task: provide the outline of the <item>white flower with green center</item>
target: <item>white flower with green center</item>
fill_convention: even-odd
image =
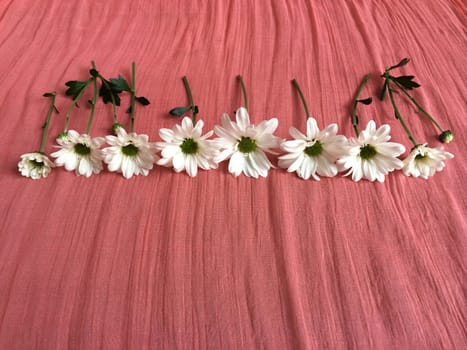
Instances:
[[[93,173],[97,174],[101,172],[103,168],[102,162],[103,160],[103,154],[100,148],[104,142],[104,138],[100,137],[92,138],[86,134],[80,134],[74,130],[70,130],[65,134],[60,136],[57,140],[58,146],[54,146],[61,149],[51,154],[51,156],[55,158],[55,164],[58,166],[63,166],[68,171],[75,171],[76,175],[82,175],[89,178]]]
[[[395,170],[403,168],[403,162],[397,157],[405,152],[405,147],[399,143],[389,142],[390,138],[390,126],[386,124],[376,129],[376,123],[372,120],[368,122],[366,129],[361,132],[356,140],[355,138],[348,139],[348,144],[344,147],[346,150],[346,155],[340,158],[337,163],[341,170],[349,170],[344,176],[352,175],[352,181],[358,181],[364,178],[372,182],[376,180],[380,182],[384,182],[385,175]]]
[[[46,155],[40,152],[34,152],[21,155],[21,159],[18,165],[18,169],[22,176],[29,177],[35,180],[42,178],[46,178],[51,171],[51,168],[55,166],[49,159]]]
[[[426,144],[415,146],[410,153],[404,160],[403,173],[407,176],[422,177],[420,178],[427,179],[432,176],[437,172],[442,171],[445,166],[444,160],[455,158],[454,155],[448,152],[444,151],[442,147],[433,148],[427,147]]]
[[[343,153],[343,147],[346,142],[346,138],[341,135],[336,135],[338,129],[337,124],[331,124],[321,131],[320,131],[314,118],[307,118],[307,133],[305,135],[292,126],[289,131],[294,140],[285,141],[281,143],[281,149],[288,153],[279,157],[279,167],[286,168],[288,172],[296,172],[299,177],[306,180],[312,177],[319,182],[319,176],[334,177],[338,171],[335,162]]]
[[[242,172],[247,176],[257,178],[260,176],[266,177],[272,165],[264,152],[273,153],[270,149],[279,147],[282,140],[278,137],[274,136],[273,133],[278,127],[278,120],[275,118],[263,121],[257,126],[250,124],[249,116],[246,108],[240,107],[236,113],[236,123],[232,121],[227,114],[222,114],[222,126],[215,126],[214,131],[219,138],[214,140],[217,149],[217,153],[213,160],[217,163],[230,158],[228,171],[238,177]]]
[[[159,135],[166,142],[157,142],[156,145],[161,151],[162,158],[156,164],[168,167],[173,167],[176,172],[181,172],[185,170],[189,176],[193,177],[197,175],[198,167],[204,170],[217,168],[217,164],[212,160],[215,153],[215,149],[211,141],[207,139],[214,133],[211,131],[202,136],[202,129],[204,125],[202,120],[197,121],[194,127],[190,117],[184,117],[182,121],[181,125],[175,125],[172,129],[163,128],[159,130]]]
[[[127,180],[134,175],[142,175],[147,176],[149,172],[153,167],[154,162],[158,159],[155,155],[156,148],[154,143],[149,142],[149,138],[146,134],[127,133],[124,128],[120,127],[116,132],[117,136],[110,135],[105,137],[106,141],[110,146],[103,149],[104,157],[104,161],[108,166],[108,170],[112,172],[120,172]]]

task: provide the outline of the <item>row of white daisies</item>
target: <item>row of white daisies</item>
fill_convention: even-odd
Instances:
[[[46,178],[54,166],[62,166],[67,170],[86,177],[102,172],[104,162],[109,171],[121,173],[127,180],[135,175],[147,175],[155,164],[172,168],[177,172],[185,172],[192,177],[196,176],[199,168],[206,170],[217,168],[219,163],[229,159],[228,171],[235,176],[242,174],[253,178],[266,177],[273,166],[265,153],[276,154],[275,150],[286,152],[278,157],[278,166],[296,174],[301,178],[319,180],[321,176],[332,177],[341,172],[351,176],[353,181],[366,180],[383,182],[386,175],[393,171],[402,169],[405,175],[427,179],[445,167],[444,161],[454,157],[451,153],[444,151],[441,147],[431,148],[424,144],[416,145],[404,160],[397,158],[405,152],[405,147],[398,143],[390,142],[390,125],[383,125],[377,128],[374,121],[370,121],[357,138],[348,138],[337,134],[338,128],[336,124],[330,124],[320,131],[314,118],[308,117],[306,135],[292,126],[290,130],[291,140],[284,140],[274,135],[279,123],[276,118],[265,120],[255,126],[251,124],[247,109],[242,107],[237,110],[235,122],[226,113],[222,117],[222,126],[215,126],[213,130],[203,134],[203,120],[198,120],[195,124],[190,117],[184,117],[180,125],[176,125],[171,129],[163,128],[158,132],[163,142],[150,142],[147,135],[128,132],[121,126],[115,130],[116,135],[92,138],[88,135],[71,130],[57,139],[57,151],[50,155],[56,160],[52,162],[43,152],[35,152],[22,155],[18,167],[22,175],[34,179]],[[209,139],[215,133],[217,138]],[[108,147],[100,148],[107,142]]]

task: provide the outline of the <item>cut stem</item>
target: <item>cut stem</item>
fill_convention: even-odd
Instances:
[[[408,93],[404,86],[403,86],[395,80],[391,79],[399,88],[411,101],[418,109],[419,111],[420,112],[428,118],[442,133],[444,130],[428,112],[417,102],[413,96]]]
[[[356,113],[358,102],[359,99],[362,92],[368,81],[371,77],[371,74],[367,74],[363,79],[356,93],[352,108],[351,119],[353,127],[357,137],[359,136],[358,122],[358,118]]]
[[[132,62],[132,72],[131,91],[131,98],[130,113],[131,119],[130,128],[130,132],[134,132],[135,111],[136,91],[136,66],[135,62]]]
[[[56,111],[55,103],[56,93],[55,91],[50,93],[46,93],[44,96],[50,97],[52,98],[46,120],[43,126],[43,134],[40,147],[39,150],[40,153],[45,153],[45,149],[47,138],[49,126],[52,114],[55,109]]]
[[[93,122],[95,110],[96,100],[97,102],[98,89],[97,84],[97,80],[94,76],[92,79],[93,85],[93,96],[91,102],[91,109],[89,118],[85,133],[88,135],[90,134],[90,130]],[[93,70],[96,70],[96,66],[94,61],[91,62]]]
[[[411,142],[416,146],[418,145],[412,134],[407,126],[404,121],[404,120],[400,114],[400,113],[395,102],[392,89],[389,80],[385,80],[387,81],[387,86],[389,95],[394,111],[396,119],[398,119],[408,136]]]
[[[244,106],[247,111],[248,109],[248,98],[245,86],[241,75],[239,75],[238,74],[237,79],[240,83],[244,99]]]
[[[186,76],[183,76],[182,79],[189,101],[189,104],[191,108],[192,112],[192,121],[194,125],[196,121],[197,112],[198,114],[198,109],[194,103],[194,101],[191,90],[188,80]]]
[[[296,89],[300,97],[304,107],[306,115],[306,119],[307,119],[311,117],[306,101],[299,85],[296,79],[294,79],[293,78],[292,83]]]

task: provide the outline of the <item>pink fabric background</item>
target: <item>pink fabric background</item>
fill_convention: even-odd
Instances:
[[[464,1],[113,1],[0,1],[0,137],[2,141],[0,174],[2,223],[0,234],[0,349],[466,349],[466,169],[465,148],[467,77],[465,66],[467,8]],[[187,75],[207,130],[220,123],[221,112],[232,112],[242,104],[241,91],[234,77],[242,73],[249,93],[252,122],[275,116],[281,120],[277,135],[286,138],[290,126],[305,128],[305,113],[289,80],[297,78],[321,127],[336,121],[345,136],[352,136],[349,112],[354,93],[366,72],[374,73],[364,94],[376,96],[383,80],[378,77],[385,67],[407,56],[413,61],[400,72],[415,74],[422,88],[413,93],[441,123],[455,132],[456,140],[445,148],[456,155],[443,171],[427,181],[403,176],[400,171],[389,175],[384,183],[354,182],[341,176],[314,183],[277,169],[264,180],[228,175],[226,162],[216,171],[202,172],[194,179],[157,166],[148,176],[127,180],[109,171],[87,179],[56,168],[46,180],[34,181],[19,176],[16,165],[21,154],[37,149],[48,104],[42,93],[57,89],[60,114],[53,117],[47,150],[50,154],[55,137],[62,128],[69,100],[63,96],[67,80],[85,78],[92,59],[107,77],[121,73],[129,80],[131,61],[137,61],[137,91],[151,100],[151,105],[137,110],[136,130],[158,140],[158,130],[179,121],[168,116],[167,111],[187,101],[181,77]],[[363,127],[369,119],[392,125],[393,140],[411,147],[388,102],[376,102],[359,110]],[[439,147],[434,127],[417,115],[411,105],[397,96],[401,110],[418,140]],[[92,135],[106,135],[111,121],[111,107],[99,105]],[[88,111],[85,107],[73,113],[71,127],[84,132]],[[122,107],[120,119],[127,123]]]

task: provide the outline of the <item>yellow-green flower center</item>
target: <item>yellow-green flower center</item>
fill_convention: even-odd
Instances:
[[[256,140],[249,138],[251,137],[245,137],[243,135],[239,141],[238,146],[239,151],[243,153],[250,153],[256,150],[257,146],[256,144]]]
[[[316,142],[311,146],[306,147],[304,151],[304,153],[311,157],[314,157],[320,155],[323,151],[322,143],[320,141],[316,140]]]
[[[180,146],[181,149],[184,154],[192,154],[196,153],[198,149],[198,145],[196,141],[191,138],[186,138]]]
[[[122,152],[124,155],[132,157],[136,155],[139,151],[138,147],[135,146],[131,143],[127,145],[122,147]]]
[[[417,160],[423,160],[427,157],[426,155],[418,154],[415,156],[416,161]]]
[[[30,160],[29,161],[29,162],[33,168],[39,168],[44,166],[44,163],[42,161]]]
[[[368,145],[362,146],[360,149],[360,157],[365,160],[373,158],[377,153],[375,147],[369,144]]]
[[[91,150],[87,145],[80,143],[78,143],[74,145],[74,149],[75,153],[79,154],[80,155],[85,156],[89,154],[90,154]]]

